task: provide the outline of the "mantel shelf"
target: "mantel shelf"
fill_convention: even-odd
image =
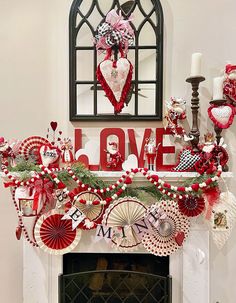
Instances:
[[[183,172],[163,171],[153,171],[153,174],[157,174],[160,178],[167,180],[178,180],[192,178],[198,177],[200,175],[196,172]],[[124,174],[124,171],[93,171],[94,174],[98,177],[104,180],[112,180],[116,179],[120,177]],[[134,181],[145,181],[146,179],[141,173],[137,173],[134,178]],[[221,176],[223,177],[221,178],[233,178],[234,176],[233,172],[223,172]]]
[[[153,171],[153,174],[156,174],[161,178],[165,180],[169,180],[176,181],[183,179],[194,178],[199,176],[200,175],[196,172],[183,172],[163,171]],[[123,171],[92,171],[96,176],[106,181],[111,181],[116,180],[122,176],[125,172]],[[146,179],[141,173],[137,173],[134,178],[134,183],[135,181],[139,182],[146,181]],[[234,176],[233,172],[223,172],[222,174],[222,178],[233,178]],[[5,178],[4,172],[0,172],[0,177]],[[15,176],[17,177],[18,174],[19,173],[15,172],[11,174]]]

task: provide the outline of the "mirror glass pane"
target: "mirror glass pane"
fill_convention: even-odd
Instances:
[[[77,114],[80,115],[85,115],[85,114],[89,115],[93,114],[94,109],[93,107],[94,91],[90,89],[92,85],[84,84],[79,84],[81,85],[77,85]]]

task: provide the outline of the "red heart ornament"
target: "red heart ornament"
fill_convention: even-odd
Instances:
[[[130,89],[132,77],[133,67],[130,61],[126,58],[120,58],[115,62],[109,59],[103,61],[98,65],[97,72],[97,78],[111,103],[114,107],[115,113],[120,113],[122,110],[128,94]]]
[[[42,145],[39,150],[40,163],[46,167],[48,167],[52,165],[54,165],[59,162],[58,161],[60,156],[60,151],[57,147],[50,145]]]
[[[22,227],[21,226],[17,226],[16,229],[15,233],[16,235],[17,240],[20,240],[21,239],[22,231]]]
[[[209,117],[215,125],[222,129],[226,129],[227,128],[233,123],[235,111],[233,106],[229,104],[225,104],[227,105],[216,106],[218,105],[211,105],[208,109],[208,113]]]
[[[175,234],[175,239],[176,243],[180,246],[182,246],[183,242],[185,238],[185,236],[184,232],[180,231],[182,232],[177,232],[176,236]]]
[[[57,128],[57,124],[58,126],[57,122],[52,121],[50,124],[52,129],[53,129],[54,132]]]

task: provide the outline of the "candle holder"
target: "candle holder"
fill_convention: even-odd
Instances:
[[[216,125],[214,125],[214,129],[216,136],[216,141],[218,146],[220,143],[220,139],[221,141],[222,136],[221,134],[223,129],[219,127]],[[228,101],[225,99],[214,99],[216,100],[212,100],[211,99],[210,104],[220,106],[226,103]],[[226,172],[229,170],[228,166],[226,163],[222,168],[223,171]]]
[[[189,135],[194,137],[194,138],[191,142],[193,149],[194,152],[199,152],[199,146],[198,148],[200,133],[198,125],[198,118],[199,100],[200,100],[198,96],[199,96],[198,89],[199,91],[199,86],[200,82],[202,82],[206,79],[202,76],[193,76],[186,79],[186,82],[191,83],[192,87],[191,109],[192,111],[192,127],[190,131]]]

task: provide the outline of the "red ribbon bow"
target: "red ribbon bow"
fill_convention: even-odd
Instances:
[[[228,74],[231,72],[236,70],[236,65],[227,64],[225,68],[225,72]]]
[[[54,186],[53,182],[46,178],[44,179],[40,179],[35,181],[35,183],[30,186],[30,191],[34,190],[34,197],[33,210],[37,210],[38,209],[39,199],[40,196],[45,197],[45,203],[46,201],[50,204],[52,204],[54,200],[53,193]]]

